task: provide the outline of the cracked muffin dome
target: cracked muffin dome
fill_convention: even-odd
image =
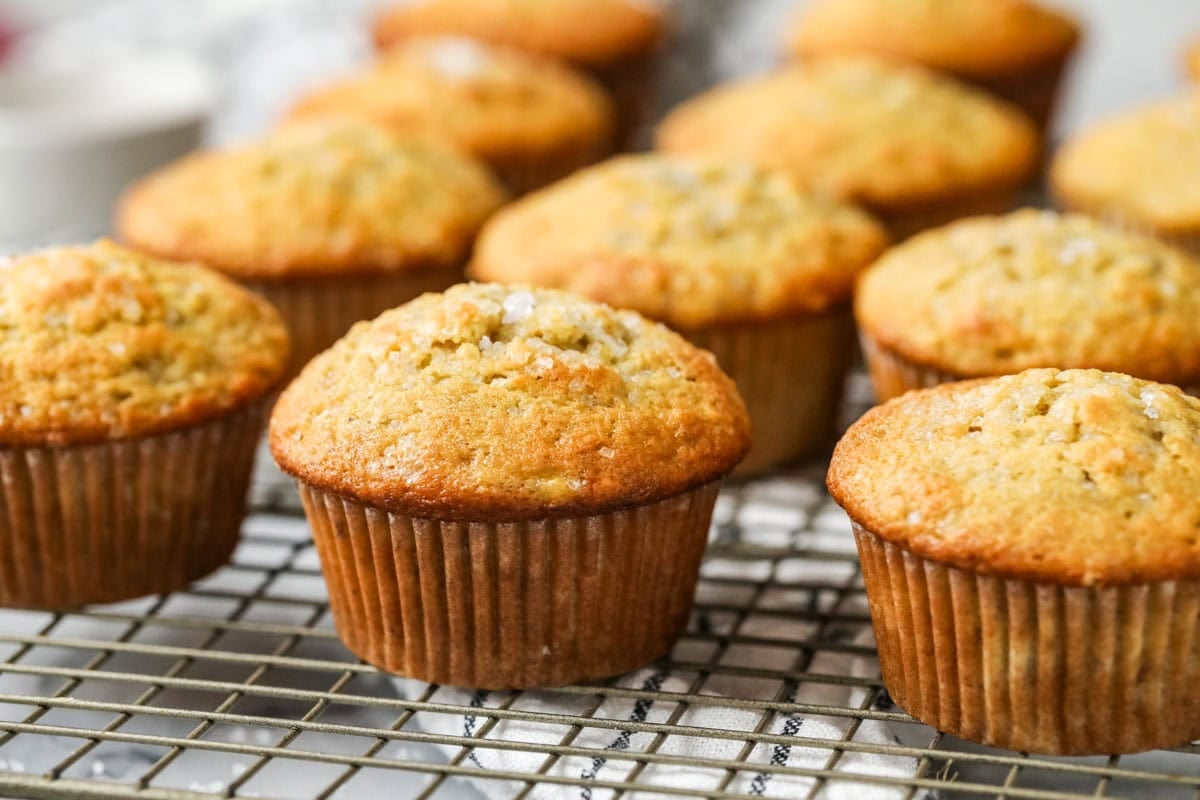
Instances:
[[[631,312],[619,311],[557,291],[465,283],[440,294],[428,294],[360,325],[310,364],[279,399],[271,420],[270,444],[278,464],[293,476],[322,489],[409,516],[488,521],[587,515],[664,499],[728,474],[749,448],[748,420],[732,382],[718,369],[711,355],[690,345],[678,335]]]
[[[374,20],[373,35],[379,47],[390,47],[417,34],[454,34],[506,45],[581,64],[605,65],[654,48],[658,45],[664,34],[665,20],[663,9],[653,0],[421,0],[385,10]]]
[[[165,257],[199,261],[242,279],[340,275],[461,266],[480,225],[506,198],[485,167],[445,145],[426,139],[395,134],[381,127],[347,118],[295,124],[244,147],[193,154],[147,177],[128,191],[121,204],[116,225],[122,238],[139,249]]]
[[[860,328],[875,342],[917,364],[964,376],[999,375],[1033,367],[1094,368],[1130,373],[1145,378],[1186,385],[1200,384],[1200,263],[1181,251],[1148,237],[1117,230],[1084,216],[1025,209],[1006,216],[969,219],[917,236],[889,251],[861,277],[855,303]]]
[[[420,133],[443,139],[488,163],[501,177],[516,186],[523,170],[533,170],[530,160],[562,165],[563,172],[598,159],[611,151],[614,121],[611,101],[594,81],[556,61],[467,39],[450,37],[419,37],[390,50],[362,72],[305,95],[289,111],[290,120],[336,115],[350,115],[369,119],[398,131]]]
[[[1195,236],[1200,233],[1200,101],[1200,90],[1193,90],[1181,96],[1156,102],[1115,116],[1083,131],[1063,146],[1052,163],[1050,181],[1055,195],[1067,207],[1166,235]]]
[[[283,324],[271,305],[202,266],[162,261],[101,241],[91,245],[49,249],[0,260],[0,446],[58,445],[127,438],[179,429],[225,414],[268,393],[282,376],[289,345]]]
[[[848,300],[856,273],[883,250],[887,233],[866,214],[852,207],[799,189],[785,175],[742,163],[647,155],[612,159],[514,203],[492,219],[481,234],[470,269],[476,279],[528,283],[568,290],[618,307],[632,309],[680,329],[730,322],[752,321],[821,310]]]
[[[746,158],[787,171],[802,184],[883,211],[1021,185],[1034,168],[1039,147],[1033,123],[1019,111],[976,90],[922,68],[889,63],[866,57],[834,57],[721,86],[677,107],[663,122],[656,137],[660,151]]]
[[[829,491],[853,519],[880,537],[919,556],[979,572],[1070,585],[1110,585],[1200,578],[1200,408],[1200,401],[1174,387],[1096,370],[1036,369],[996,379],[953,383],[911,393],[874,409],[852,426],[835,450],[828,476]]]

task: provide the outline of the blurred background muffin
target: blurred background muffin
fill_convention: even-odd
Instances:
[[[1022,112],[977,90],[923,68],[901,65],[866,57],[825,58],[757,78],[722,85],[680,105],[666,116],[657,133],[657,147],[664,152],[748,159],[786,172],[803,186],[863,205],[880,217],[897,239],[965,215],[1008,210],[1037,165],[1038,141],[1033,124]]]
[[[1150,237],[1124,232],[1080,215],[1027,209],[1005,216],[968,219],[920,235],[891,249],[861,276],[855,299],[855,313],[879,403],[911,389],[952,380],[1008,374],[1035,367],[1096,368],[1182,386],[1186,391],[1200,391],[1200,261]]]
[[[1200,90],[1193,90],[1175,97],[1136,107],[1084,129],[1062,146],[1051,165],[1050,182],[1055,200],[1068,209],[1085,212],[1125,227],[1149,233],[1200,255]]]
[[[836,418],[847,368],[851,362],[853,334],[848,303],[856,274],[880,253],[886,242],[885,230],[866,214],[850,206],[797,188],[786,175],[743,163],[654,155],[618,157],[518,201],[498,214],[482,231],[469,272],[478,279],[565,289],[664,322],[716,355],[720,365],[735,381],[750,413],[754,446],[736,474],[749,475],[791,460],[827,440]]]
[[[785,47],[792,58],[803,59],[859,53],[917,64],[943,72],[986,90],[1022,108],[1043,130],[1048,126],[1063,75],[1080,37],[1080,28],[1072,18],[1058,10],[1026,0],[905,0],[815,0],[802,4],[787,33]]]
[[[358,322],[425,292],[443,289],[459,281],[477,229],[506,198],[486,168],[438,141],[401,135],[365,122],[340,118],[295,124],[243,147],[201,152],[162,169],[128,190],[115,223],[122,238],[137,248],[163,257],[198,260],[231,276],[268,298],[281,312],[293,335],[292,373]]]
[[[436,34],[464,36],[559,59],[590,75],[608,90],[617,109],[616,144],[626,148],[653,112],[657,79],[656,62],[668,30],[667,5],[656,0],[419,0],[389,7],[375,17],[372,30],[376,46],[385,50],[414,36]]]
[[[356,115],[388,126],[403,134],[420,133],[442,138],[487,163],[511,190],[519,194],[551,182],[607,155],[612,149],[614,123],[611,102],[594,82],[555,61],[459,37],[424,37],[405,40],[360,73],[303,96],[288,113],[291,119],[336,115]]]

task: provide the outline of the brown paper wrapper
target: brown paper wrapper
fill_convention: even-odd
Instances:
[[[883,222],[897,243],[923,231],[943,226],[958,219],[975,216],[1001,214],[1012,210],[1020,204],[1021,184],[1011,186],[980,191],[972,195],[901,207],[886,209],[873,208],[869,209]]]
[[[1072,49],[1053,59],[1001,76],[984,79],[971,79],[971,83],[1017,106],[1030,116],[1044,135],[1048,129],[1056,106],[1063,77],[1074,50]]]
[[[827,313],[804,315],[772,323],[737,325],[684,332],[691,342],[713,353],[722,369],[734,380],[745,403],[752,425],[752,448],[733,474],[743,478],[798,458],[830,438],[834,431],[847,371],[853,359],[853,322],[849,309],[841,308]]]
[[[719,484],[713,483],[656,503],[594,516],[506,523],[435,521],[391,513],[300,483],[300,490],[328,586],[335,627],[346,646],[365,660],[385,670],[430,682],[493,689],[553,686],[605,677],[636,669],[666,654],[685,629]]]
[[[358,321],[371,319],[424,293],[441,291],[462,280],[462,270],[458,268],[432,268],[376,274],[355,274],[326,278],[282,278],[278,280],[244,281],[245,285],[269,301],[280,313],[288,328],[291,339],[291,354],[287,375],[293,378],[307,362],[334,343]]]
[[[93,444],[54,447],[0,448],[0,606],[62,610],[179,590],[228,562],[238,540],[252,465],[267,406],[265,400],[230,415],[178,431],[146,437]]]
[[[590,76],[604,87],[614,102],[616,113],[616,128],[615,143],[617,151],[635,150],[640,136],[646,129],[653,117],[658,83],[658,70],[661,54],[659,48],[645,53],[633,55],[609,64],[591,67],[587,71]]]
[[[1118,754],[1181,745],[1200,737],[1200,581],[1183,581],[1109,587],[1062,586],[974,573],[913,555],[855,523],[854,530],[879,651],[883,680],[893,699],[914,717],[942,731],[985,744],[1020,751],[1055,755]]]
[[[859,340],[873,384],[877,403],[883,403],[912,389],[928,388],[944,383],[961,380],[963,376],[917,364],[899,355],[895,351],[881,345],[868,334],[860,332]]]

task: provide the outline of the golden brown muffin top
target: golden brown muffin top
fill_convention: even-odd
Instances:
[[[663,499],[728,474],[749,448],[749,423],[732,381],[719,371],[712,356],[667,329],[628,311],[618,311],[558,291],[465,283],[440,294],[425,295],[370,322],[359,323],[342,340],[311,362],[280,398],[271,421],[271,448],[281,468],[307,483],[403,514],[441,519],[516,520],[591,514]]]
[[[460,35],[526,50],[580,64],[602,66],[656,49],[665,35],[666,15],[661,6],[651,0],[420,0],[383,11],[374,21],[373,32],[377,46],[385,48],[416,35],[437,34]]]
[[[1173,383],[1200,384],[1200,262],[1154,239],[1113,229],[1085,216],[1027,209],[1005,216],[968,219],[914,237],[887,252],[861,279],[855,301],[859,326],[875,340],[914,362],[964,376],[985,376],[1011,373],[1032,367],[1093,368],[1122,372]]]
[[[429,140],[399,135],[364,122],[342,119],[293,125],[244,147],[193,154],[147,177],[125,194],[116,221],[121,237],[138,248],[165,257],[200,261],[242,279],[314,276],[458,266],[466,259],[474,236],[485,219],[505,200],[505,194],[484,167],[445,145]]]
[[[918,555],[974,571],[1067,585],[1124,584],[1200,577],[1200,401],[1171,386],[1095,370],[1038,369],[996,379],[955,383],[909,393],[874,409],[852,426],[835,450],[827,479],[831,493],[852,517],[870,531]]]
[[[894,65],[867,58],[830,58],[721,86],[677,107],[658,129],[658,148],[675,153],[749,158],[788,172],[805,185],[843,198],[860,201],[880,210],[948,199],[982,190],[1019,186],[1033,170],[1038,150],[1037,135],[1031,122],[1019,111],[978,91],[919,67]]]
[[[355,75],[303,96],[288,113],[292,119],[334,115],[351,115],[367,118],[399,131],[418,132],[442,138],[487,161],[515,153],[558,152],[565,148],[606,153],[612,142],[614,113],[610,99],[594,81],[555,61],[514,50],[498,48],[466,38],[426,37],[412,39],[382,55],[377,62]]]
[[[1066,143],[1052,163],[1051,181],[1055,194],[1072,208],[1102,216],[1112,216],[1143,225],[1163,233],[1197,233],[1200,225],[1200,91],[1194,90],[1186,94],[1131,110],[1093,126]]]
[[[288,338],[282,321],[271,305],[219,275],[198,265],[160,261],[103,241],[91,245],[53,248],[0,261],[0,446],[36,446],[72,444],[141,436],[174,430],[221,416],[266,394],[281,379],[288,354]]]
[[[807,4],[790,29],[787,45],[793,55],[804,57],[844,54],[858,52],[921,64],[932,68],[978,79],[1001,75],[1063,57],[1074,47],[1079,37],[1079,28],[1071,18],[1055,10],[1023,0],[820,0]]]
[[[475,278],[510,283],[527,283],[564,289],[683,328],[762,319],[826,309],[849,298],[856,273],[883,250],[887,235],[877,223],[856,208],[800,190],[784,175],[747,164],[647,155],[622,157],[588,169],[521,200],[501,212],[481,233],[470,270]]]

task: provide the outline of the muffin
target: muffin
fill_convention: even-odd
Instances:
[[[1079,29],[1076,22],[1062,12],[1024,0],[958,0],[935,2],[924,0],[817,0],[806,5],[788,29],[786,48],[793,58],[804,59],[861,53],[921,65],[950,75],[1003,98],[1024,110],[1043,130],[1047,127],[1065,68],[1079,41]]]
[[[423,0],[388,9],[377,17],[372,30],[379,49],[390,48],[413,37],[423,35],[458,35],[519,49],[564,61],[601,83],[615,102],[617,121],[616,141],[625,147],[648,120],[653,109],[656,65],[668,29],[665,9],[653,0]]]
[[[884,683],[893,698],[913,716],[943,732],[1016,751],[1069,755],[1126,753],[1184,744],[1200,737],[1200,505],[1195,501],[1200,489],[1200,401],[1170,386],[1094,370],[1038,369],[996,379],[949,384],[905,395],[867,413],[837,445],[827,485],[851,518],[876,635]]]
[[[894,65],[867,58],[832,58],[721,86],[681,105],[664,119],[657,136],[660,151],[749,159],[787,172],[807,187],[866,206],[884,221],[898,238],[967,215],[1007,210],[1036,165],[1039,139],[1031,122],[1018,110],[957,82],[918,67]]]
[[[283,377],[288,345],[284,323],[266,302],[201,266],[156,260],[103,241],[91,245],[49,249],[0,260],[0,461],[0,605],[56,610],[174,591],[226,563],[236,545],[255,450],[268,398]]]
[[[860,210],[798,189],[785,175],[744,164],[648,155],[622,157],[589,169],[513,204],[492,219],[481,234],[469,272],[478,279],[565,289],[664,322],[715,355],[723,370],[734,379],[752,420],[753,448],[737,474],[750,474],[795,458],[826,438],[834,425],[854,339],[849,303],[855,274],[882,251],[887,237],[881,227]]]
[[[405,134],[416,132],[444,139],[487,164],[512,191],[520,194],[556,180],[607,155],[613,148],[613,109],[603,91],[589,79],[551,60],[462,38],[424,37],[400,45],[358,74],[305,95],[291,108],[289,119],[345,115],[366,118]]]
[[[1131,229],[1148,233],[1200,254],[1200,129],[1200,92],[1194,92],[1134,109],[1089,128],[1065,144],[1052,163],[1050,178],[1053,193],[1061,206],[1096,216]]]
[[[1188,46],[1184,54],[1184,70],[1188,78],[1195,82],[1200,82],[1200,38],[1195,38]]]
[[[293,334],[292,374],[356,323],[428,291],[446,288],[460,280],[475,235],[483,222],[506,198],[484,167],[437,142],[401,136],[359,121],[332,120],[299,124],[241,148],[193,154],[149,176],[127,192],[118,211],[117,228],[123,240],[160,257],[202,261],[261,293],[279,309]]]
[[[878,399],[883,401],[911,389],[953,380],[1008,374],[1035,367],[1090,368],[1122,372],[1200,392],[1200,263],[1183,252],[1148,237],[1111,228],[1084,216],[1026,209],[1006,216],[965,220],[920,235],[890,250],[860,278],[854,310]]]
[[[667,652],[685,627],[719,481],[743,457],[749,445],[748,419],[734,387],[708,354],[640,316],[548,290],[469,284],[422,297],[359,326],[309,365],[282,395],[271,417],[270,444],[278,464],[297,479],[327,582],[336,629],[350,650],[381,668],[430,682],[487,688],[548,686],[608,676],[641,666]]]

